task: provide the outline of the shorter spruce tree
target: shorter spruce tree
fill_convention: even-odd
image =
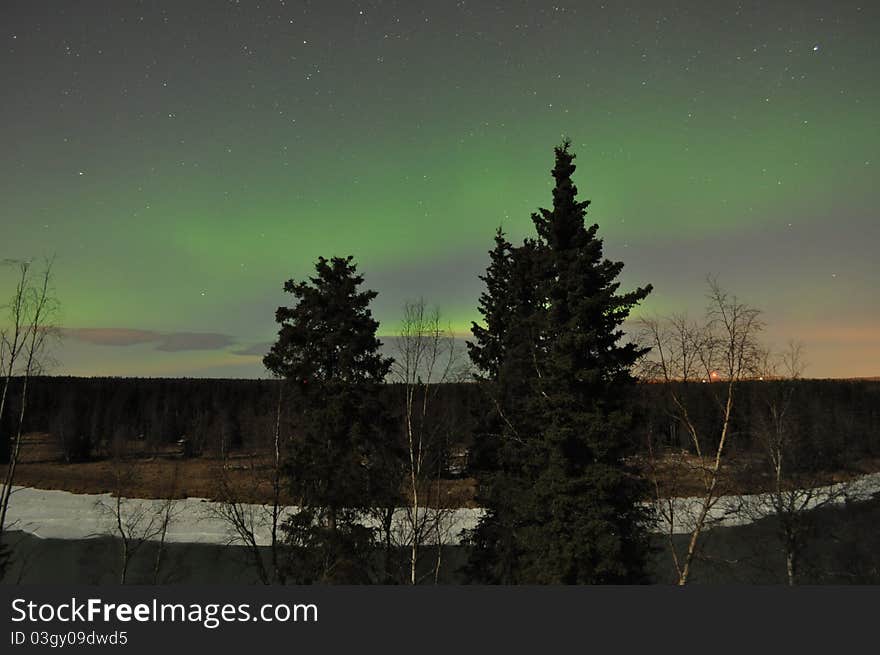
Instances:
[[[359,289],[363,280],[351,258],[318,259],[315,275],[305,282],[288,281],[283,288],[297,300],[294,306],[277,309],[278,339],[264,359],[266,369],[293,382],[298,419],[285,467],[292,494],[301,509],[284,524],[291,552],[289,580],[302,583],[323,582],[359,583],[373,581],[371,566],[374,534],[361,521],[369,505],[388,501],[382,495],[398,495],[400,480],[388,480],[387,460],[397,454],[377,391],[391,367],[391,360],[380,353],[381,343],[376,336],[377,324],[369,307],[377,292]]]

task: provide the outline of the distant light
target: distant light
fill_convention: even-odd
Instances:
[[[814,45],[813,47],[813,51],[816,52],[819,50],[819,45]]]

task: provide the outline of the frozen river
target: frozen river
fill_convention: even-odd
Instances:
[[[115,516],[112,511],[117,500],[108,494],[74,494],[69,492],[14,486],[7,518],[7,529],[20,530],[41,538],[79,539],[115,534]],[[241,543],[231,525],[220,516],[222,508],[221,504],[200,498],[189,498],[175,501],[165,540],[171,542],[220,544]],[[744,496],[722,496],[712,506],[708,525],[743,525],[772,512],[769,494]],[[818,488],[802,499],[807,508],[867,499],[880,492],[880,472],[859,477],[846,484]],[[167,501],[160,500],[126,499],[120,504],[123,522],[128,523],[135,537],[158,538],[155,530]],[[439,536],[443,543],[453,545],[459,543],[463,531],[473,528],[477,524],[483,509],[462,508],[454,510],[445,510],[439,521],[441,528]],[[268,508],[258,505],[241,505],[240,510],[253,527],[259,545],[267,545],[271,539]],[[672,501],[674,521],[673,532],[680,534],[690,532],[691,519],[699,509],[701,498],[677,498]],[[406,510],[399,509],[395,517],[394,528],[400,543],[405,543],[407,529]],[[658,525],[658,531],[668,531],[667,522]],[[436,543],[437,535],[434,530],[427,540]]]

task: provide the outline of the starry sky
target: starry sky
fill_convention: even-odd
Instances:
[[[317,256],[354,255],[370,287],[380,292],[374,306],[383,334],[394,334],[404,302],[420,297],[437,306],[456,331],[464,334],[473,318],[494,230],[500,223],[514,240],[531,232],[530,212],[550,203],[552,148],[566,134],[578,156],[576,182],[605,241],[607,256],[624,261],[623,285],[656,287],[640,312],[702,311],[706,274],[715,274],[727,289],[766,311],[768,342],[781,347],[789,337],[804,341],[810,377],[880,376],[880,304],[878,294],[880,103],[880,2],[741,2],[505,2],[88,1],[4,0],[0,6],[0,259],[53,255],[64,337],[56,352],[56,373],[82,375],[254,377],[267,375],[259,362],[276,332],[274,309],[289,299],[281,290],[283,280],[307,276]],[[9,270],[3,270],[2,293],[8,294]]]

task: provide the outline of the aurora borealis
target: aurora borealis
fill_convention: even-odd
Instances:
[[[261,354],[275,333],[274,309],[289,299],[280,291],[284,279],[308,275],[317,256],[354,255],[377,299],[373,308],[387,335],[393,333],[404,301],[422,296],[464,333],[473,318],[494,230],[501,223],[513,239],[530,233],[530,211],[550,203],[552,147],[568,134],[578,155],[576,180],[605,241],[607,256],[625,261],[624,285],[653,284],[655,289],[642,311],[702,310],[705,274],[714,273],[731,292],[766,311],[769,341],[779,346],[790,337],[804,341],[811,377],[880,376],[880,303],[878,299],[880,92],[878,85],[880,4],[864,2],[571,2],[173,2],[8,0],[0,6],[1,259],[56,255],[56,283],[65,331],[57,372],[81,375],[259,376]]]

